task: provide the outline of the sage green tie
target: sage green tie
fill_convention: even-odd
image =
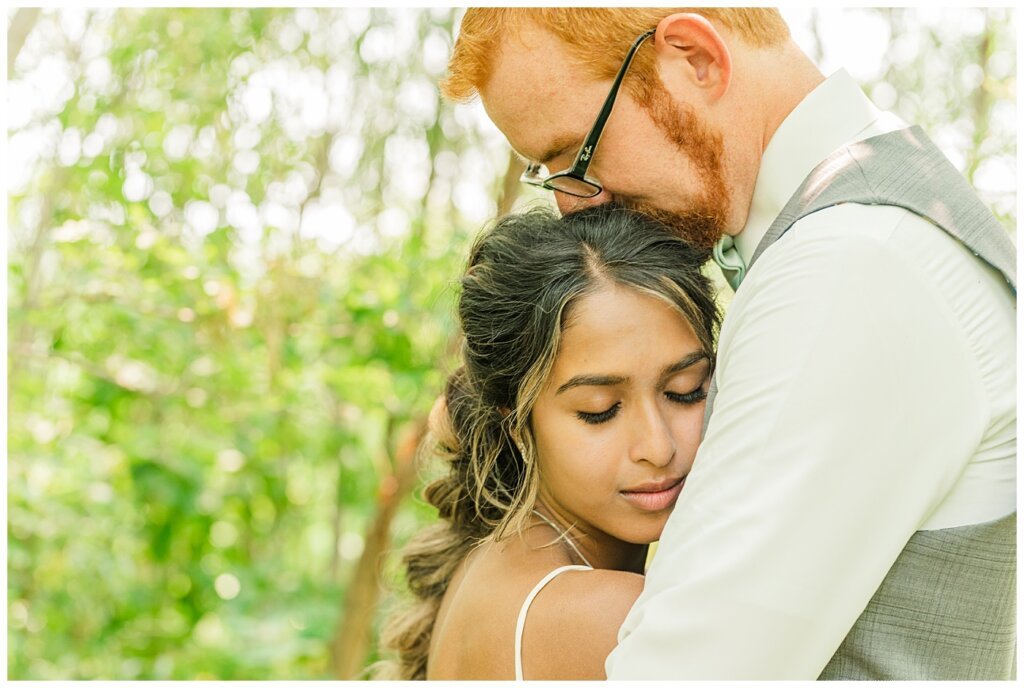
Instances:
[[[745,276],[746,268],[738,251],[735,247],[733,236],[723,235],[715,245],[713,251],[713,259],[720,267],[725,278],[735,292]]]

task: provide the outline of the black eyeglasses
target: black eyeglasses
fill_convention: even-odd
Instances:
[[[586,174],[607,120],[610,115],[625,74],[636,52],[643,41],[655,33],[655,29],[651,29],[636,39],[626,56],[594,125],[579,150],[571,167],[555,174],[549,174],[545,166],[539,163],[530,163],[520,178],[522,182],[550,190],[562,192],[574,196],[586,198],[598,195],[603,190],[600,182]]]

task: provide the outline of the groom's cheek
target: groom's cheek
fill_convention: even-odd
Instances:
[[[574,196],[557,191],[554,192],[555,200],[560,213],[564,215],[590,207],[609,203],[612,199],[611,194],[603,188],[600,194],[590,198],[583,198]]]

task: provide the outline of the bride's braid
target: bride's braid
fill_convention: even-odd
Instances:
[[[486,502],[479,504],[473,498],[476,478],[467,442],[473,443],[481,453],[502,452],[500,439],[493,426],[500,425],[500,419],[492,419],[491,423],[481,422],[483,413],[471,388],[464,368],[460,368],[448,380],[444,396],[439,399],[430,415],[426,443],[449,466],[446,473],[426,486],[423,493],[426,501],[437,509],[441,521],[419,532],[405,548],[402,556],[408,587],[415,597],[413,604],[402,613],[394,617],[383,633],[381,644],[398,652],[398,662],[382,665],[380,675],[394,679],[426,679],[426,666],[433,626],[441,600],[458,566],[475,544],[487,536],[502,517],[501,510]]]

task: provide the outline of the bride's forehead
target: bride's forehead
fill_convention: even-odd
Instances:
[[[671,363],[679,354],[679,346],[687,346],[697,341],[692,329],[680,312],[665,300],[631,287],[612,284],[582,296],[573,304],[564,323],[553,373],[557,375],[581,368],[614,366],[622,369],[615,372],[624,373],[627,366],[656,369],[661,369],[667,361]],[[596,369],[588,372],[614,372]]]

